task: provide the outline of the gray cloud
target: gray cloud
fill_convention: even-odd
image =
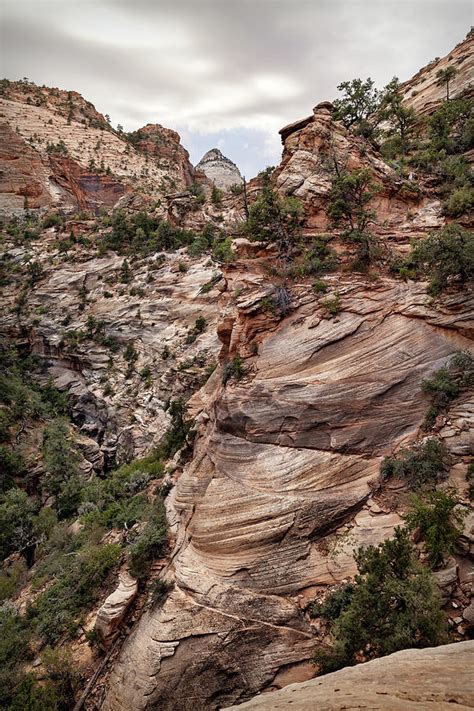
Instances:
[[[148,122],[158,122],[180,131],[195,163],[208,135],[208,149],[221,137],[231,156],[250,175],[279,157],[278,127],[308,113],[316,102],[336,96],[336,84],[355,76],[372,76],[380,86],[396,75],[405,80],[435,56],[447,53],[468,31],[471,14],[471,0],[202,0],[145,2],[136,0],[3,0],[2,61],[5,76],[13,79],[26,76],[38,83],[78,90],[104,113],[109,113],[114,121],[132,130]]]

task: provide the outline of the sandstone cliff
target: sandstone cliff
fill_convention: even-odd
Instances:
[[[338,270],[325,276],[326,297],[316,291],[303,269],[282,278],[276,249],[241,238],[237,227],[245,218],[244,196],[227,193],[218,207],[209,200],[210,182],[193,171],[176,133],[153,123],[124,139],[79,95],[14,85],[1,100],[9,146],[3,150],[2,203],[8,211],[30,207],[120,205],[128,216],[145,207],[152,216],[168,216],[165,234],[177,225],[197,232],[198,256],[183,248],[121,254],[106,246],[111,219],[68,218],[64,227],[51,225],[17,242],[14,229],[5,235],[1,287],[5,308],[0,325],[1,337],[40,357],[57,387],[70,395],[72,421],[80,443],[82,475],[105,474],[115,464],[149,452],[158,443],[170,422],[164,406],[172,397],[186,398],[196,431],[191,461],[168,461],[166,510],[170,527],[170,555],[158,564],[168,595],[160,604],[142,607],[112,669],[102,680],[106,710],[158,708],[162,711],[218,709],[314,676],[314,649],[327,641],[327,628],[308,614],[309,604],[355,574],[354,550],[386,539],[401,522],[407,494],[402,481],[382,484],[379,474],[381,459],[424,437],[421,427],[430,400],[420,385],[455,353],[472,347],[474,297],[471,289],[451,289],[434,301],[426,292],[427,283],[398,277],[390,269],[388,250],[405,255],[411,242],[446,223],[439,194],[428,179],[399,173],[376,149],[334,120],[331,104],[319,104],[310,116],[282,129],[283,157],[271,180],[279,195],[297,197],[304,207],[303,243],[325,235],[330,227],[326,211],[334,159],[352,169],[366,168],[381,188],[373,200],[374,232],[382,247],[380,259],[366,275],[349,269],[352,255],[336,229],[330,240],[339,259]],[[454,637],[463,638],[469,628],[474,536],[472,517],[467,519],[461,547],[437,574]],[[474,409],[470,393],[462,393],[436,421],[434,430],[452,455],[448,479],[465,503]],[[420,670],[446,664],[447,673],[429,672],[448,685],[453,677],[453,658],[471,653],[471,644],[459,648],[406,653],[313,682],[325,695],[339,679],[350,704],[354,681],[373,679],[371,669],[405,670],[405,658]],[[109,645],[135,594],[135,584],[123,576],[117,592],[103,591],[98,628]],[[204,226],[226,228],[234,253],[218,257],[202,235]],[[20,432],[20,443],[29,465],[39,477],[37,431]],[[417,111],[437,102],[432,71],[417,99]],[[261,193],[260,178],[249,185],[250,203]],[[243,363],[237,379],[229,369],[238,354]],[[277,308],[282,289],[289,302],[288,310]],[[457,702],[472,702],[464,683]],[[59,136],[67,151],[47,149]],[[327,309],[326,299],[338,302],[334,313]],[[133,368],[124,355],[133,348]]]
[[[193,172],[187,152],[181,145],[179,134],[159,125],[149,125],[130,135],[113,129],[105,118],[77,93],[37,86],[20,82],[4,84],[0,101],[0,117],[6,145],[1,156],[3,176],[0,197],[0,208],[3,212],[22,211],[24,207],[35,208],[57,206],[64,208],[96,208],[102,205],[111,206],[128,191],[137,190],[157,198],[187,187],[192,180]],[[13,141],[5,134],[12,131],[16,134]]]
[[[340,311],[331,319],[305,279],[296,277],[287,287],[292,311],[284,318],[267,307],[281,284],[271,271],[277,254],[260,252],[251,259],[248,245],[238,244],[240,258],[225,270],[229,299],[219,327],[221,368],[238,353],[245,359],[245,377],[223,384],[219,372],[189,404],[200,425],[192,462],[185,467],[169,500],[177,539],[167,575],[176,585],[159,612],[146,613],[124,647],[110,679],[105,709],[210,709],[243,701],[263,689],[275,688],[315,673],[311,663],[315,642],[324,632],[305,614],[309,599],[355,574],[354,549],[386,539],[401,522],[402,511],[388,490],[380,487],[378,472],[382,458],[422,436],[421,425],[428,405],[420,384],[455,352],[471,346],[473,297],[469,289],[431,301],[422,283],[398,281],[389,274],[382,255],[377,278],[344,273],[326,277],[330,296],[340,299]],[[411,241],[446,223],[439,198],[422,180],[401,176],[381,155],[333,119],[331,104],[317,105],[312,116],[284,128],[281,133],[284,144],[283,158],[271,179],[281,194],[295,196],[304,204],[304,233],[308,239],[329,229],[326,209],[331,183],[330,161],[335,159],[352,170],[365,167],[382,188],[372,204],[376,215],[374,230],[383,244],[402,254]],[[449,481],[466,496],[465,476],[473,411],[471,398],[466,394],[439,424],[438,432],[454,458]],[[455,598],[467,606],[471,582],[469,565],[453,564]],[[431,90],[425,90],[425,103],[433,101]]]

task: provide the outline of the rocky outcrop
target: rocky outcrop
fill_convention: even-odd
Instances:
[[[127,642],[110,681],[107,709],[158,708],[208,709],[239,701],[270,685],[288,665],[304,666],[314,653],[317,635],[303,611],[306,603],[320,589],[342,581],[355,573],[353,553],[358,546],[382,541],[402,519],[377,497],[380,458],[415,438],[428,404],[419,384],[455,351],[467,347],[470,341],[456,330],[469,310],[468,295],[460,310],[451,311],[447,303],[434,310],[421,285],[405,285],[385,278],[370,286],[351,277],[327,279],[341,296],[341,312],[335,319],[325,318],[317,298],[296,285],[292,291],[293,313],[278,324],[256,306],[271,285],[247,268],[247,274],[228,272],[229,290],[238,289],[237,311],[220,330],[225,361],[237,352],[259,353],[245,359],[246,377],[223,387],[217,372],[209,382],[205,405],[200,395],[200,433],[193,460],[183,473],[171,498],[177,543],[172,558],[176,587],[159,613],[147,613]]]
[[[327,202],[335,169],[335,164],[350,171],[362,168],[369,170],[380,191],[370,204],[376,214],[376,221],[372,228],[386,242],[395,245],[408,245],[409,240],[443,223],[440,202],[424,192],[414,181],[402,179],[366,142],[349,131],[340,123],[333,119],[331,103],[325,102],[314,107],[313,116],[282,129],[281,133],[284,144],[282,162],[274,172],[272,179],[276,187],[282,194],[296,196],[304,206],[305,226],[308,234],[328,230],[329,224],[326,212]]]
[[[3,308],[0,324],[0,337],[14,342],[20,341],[25,349],[42,358],[57,386],[70,396],[71,415],[79,434],[95,440],[101,449],[97,453],[87,446],[87,456],[96,472],[110,468],[113,464],[142,454],[159,441],[168,425],[165,407],[170,398],[189,397],[206,376],[206,370],[216,361],[220,345],[215,330],[220,307],[220,291],[213,289],[204,294],[199,290],[219,272],[217,267],[207,256],[191,260],[183,250],[160,258],[154,257],[130,264],[130,282],[122,283],[120,275],[125,258],[113,253],[100,257],[78,243],[67,255],[58,250],[58,240],[65,238],[56,234],[53,227],[27,246],[17,247],[7,240],[4,245],[3,258],[19,277],[0,286]],[[27,259],[39,264],[43,275],[29,292],[22,313],[16,313],[15,304],[26,280]],[[91,236],[95,223],[71,221],[66,237],[72,229],[77,238]],[[131,373],[123,355],[127,344],[133,345],[138,357]],[[88,319],[100,324],[101,337],[85,337]],[[206,319],[206,327],[203,332],[189,338],[196,320],[200,315]],[[144,369],[149,371],[147,383],[140,374]]]
[[[204,155],[196,166],[196,170],[201,171],[220,189],[227,190],[233,186],[242,184],[243,180],[238,167],[229,159],[224,156],[219,149],[215,148],[210,150]]]
[[[36,208],[49,207],[53,201],[52,190],[49,178],[49,173],[47,162],[42,160],[35,150],[25,142],[12,126],[5,123],[0,123],[0,212],[5,213],[21,211],[25,208]]]
[[[444,57],[435,59],[419,71],[409,81],[402,83],[405,103],[410,106],[419,114],[429,114],[439,106],[446,98],[446,85],[441,83],[437,74],[448,67],[452,67],[457,71],[450,83],[449,87],[450,99],[457,98],[461,96],[474,98],[474,34],[471,28],[466,38]]]
[[[406,650],[372,661],[299,684],[292,684],[271,694],[262,694],[249,702],[229,708],[246,710],[305,711],[316,708],[320,711],[337,711],[341,709],[369,708],[379,711],[437,711],[448,710],[455,706],[460,709],[474,708],[474,687],[471,670],[474,663],[474,642],[470,641],[422,650]]]
[[[159,124],[149,124],[131,134],[134,145],[141,151],[155,159],[163,169],[167,170],[170,177],[169,181],[169,192],[173,192],[177,188],[191,185],[194,179],[194,170],[189,160],[189,153],[181,144],[179,135],[176,131],[164,127]],[[180,179],[172,178],[176,173]]]
[[[119,582],[117,587],[106,599],[97,612],[95,627],[101,641],[105,647],[109,647],[118,634],[118,629],[137,594],[138,588],[137,580],[133,578],[125,571],[119,573]]]
[[[30,208],[53,206],[95,208],[100,205],[111,206],[127,191],[131,190],[160,199],[168,193],[186,188],[192,180],[193,170],[187,151],[181,146],[178,134],[159,125],[148,125],[130,136],[112,128],[106,118],[76,92],[69,92],[17,82],[11,82],[2,87],[0,99],[0,121],[7,126],[0,131],[0,169],[3,173],[0,185],[0,209],[7,213],[23,211],[24,205],[23,195],[27,194]]]

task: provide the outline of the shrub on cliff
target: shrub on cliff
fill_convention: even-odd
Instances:
[[[431,279],[429,287],[429,293],[435,296],[441,293],[451,284],[463,284],[474,277],[474,236],[466,229],[457,223],[452,223],[440,229],[412,246],[411,261],[416,264],[421,273],[428,275]]]
[[[445,103],[436,110],[431,116],[429,120],[429,127],[431,143],[432,147],[437,150],[443,150],[450,154],[463,152],[471,149],[474,145],[474,108],[472,100],[459,98]]]
[[[162,556],[166,550],[167,540],[167,529],[166,514],[162,499],[157,498],[155,502],[153,513],[142,532],[131,546],[129,550],[129,565],[131,575],[137,578],[142,578],[148,575],[153,560]]]
[[[446,365],[434,372],[431,377],[422,381],[422,391],[430,395],[432,403],[426,415],[424,425],[425,429],[429,429],[434,425],[437,415],[450,405],[449,404],[463,392],[474,386],[474,357],[467,351],[462,351],[455,354]]]
[[[410,448],[402,449],[393,457],[385,457],[381,465],[380,472],[382,480],[386,480],[392,477],[399,477],[405,479],[409,488],[414,489],[427,486],[434,487],[437,482],[446,475],[449,462],[448,452],[444,444],[436,438],[432,438],[421,444],[415,444]]]
[[[334,159],[334,173],[327,208],[327,213],[334,227],[342,226],[344,230],[343,237],[358,245],[358,264],[363,268],[367,267],[375,255],[376,240],[370,232],[370,225],[374,222],[375,213],[369,206],[372,199],[379,191],[379,186],[373,181],[370,171],[366,169],[359,169],[352,172],[340,167]]]
[[[418,560],[414,547],[410,541],[406,530],[397,527],[393,537],[378,545],[358,550],[355,556],[359,573],[355,579],[355,587],[350,601],[332,627],[333,647],[327,652],[319,651],[315,658],[323,674],[344,666],[386,655],[406,648],[435,646],[445,641],[446,629],[437,589],[431,574]]]
[[[404,154],[407,152],[410,146],[410,138],[414,130],[417,121],[417,117],[413,108],[406,106],[403,100],[403,95],[398,78],[394,77],[384,89],[379,112],[379,120],[386,122],[390,128],[388,134],[393,145],[394,137],[397,141],[398,152]]]
[[[368,120],[376,111],[380,105],[381,94],[375,87],[374,81],[369,77],[364,81],[359,78],[343,82],[337,86],[338,91],[343,93],[342,98],[337,99],[333,102],[334,108],[334,118],[341,121],[348,128],[356,128],[358,132],[367,137],[371,135],[373,131],[373,127]]]
[[[429,563],[433,569],[442,563],[445,554],[454,552],[456,544],[462,534],[462,523],[468,511],[459,507],[459,500],[454,490],[436,490],[422,497],[418,496],[413,497],[410,509],[404,517],[409,531],[417,530],[420,537],[425,543]]]
[[[298,200],[292,197],[283,198],[271,187],[270,176],[268,171],[263,174],[263,190],[258,199],[250,206],[248,219],[241,231],[252,241],[259,241],[265,244],[275,244],[281,257],[287,259],[294,246],[299,233],[302,214],[302,207]]]

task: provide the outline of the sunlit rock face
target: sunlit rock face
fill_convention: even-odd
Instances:
[[[202,171],[219,189],[227,190],[235,185],[240,185],[243,181],[242,177],[238,168],[232,161],[223,155],[219,149],[215,148],[207,152],[202,158],[196,167],[196,170]]]

